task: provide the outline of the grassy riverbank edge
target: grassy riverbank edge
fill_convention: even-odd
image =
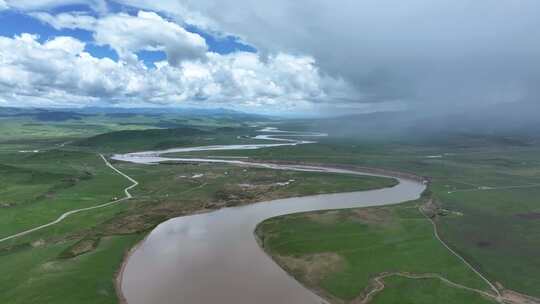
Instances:
[[[408,173],[392,171],[382,169],[361,167],[342,165],[331,165],[295,162],[267,162],[282,165],[293,165],[316,166],[321,166],[329,168],[336,168],[362,172],[369,174],[367,175],[359,175],[358,178],[383,178],[392,180],[392,182],[382,186],[359,190],[356,191],[365,191],[388,188],[396,186],[398,183],[398,178],[406,178],[421,182],[427,180],[423,177]],[[144,242],[153,230],[153,228],[148,230],[130,249],[125,252],[123,257],[122,262],[119,266],[114,278],[115,287],[118,301],[119,304],[128,304],[127,300],[122,291],[123,275],[129,259],[134,252],[143,245]],[[208,213],[216,211],[216,209],[200,209],[181,216],[190,216],[203,213]],[[271,203],[272,200],[278,200],[286,197],[284,197],[267,200],[251,202],[250,204],[265,203]],[[165,222],[165,221],[155,224],[154,228]],[[302,197],[303,196],[290,196],[285,198]],[[336,193],[334,192],[326,192],[329,193]],[[373,174],[374,176],[369,175]]]
[[[330,303],[350,303],[332,294],[322,286],[317,286],[305,280],[298,272],[288,268],[283,262],[279,254],[265,244],[265,237],[264,224],[273,220],[286,218],[292,216],[300,216],[312,214],[325,214],[329,212],[347,212],[361,209],[368,210],[379,209],[380,207],[367,207],[359,208],[339,209],[327,211],[316,211],[285,215],[263,221],[257,227],[254,232],[254,237],[261,248],[268,256],[271,259],[289,275],[305,287]],[[372,303],[373,298],[380,294],[384,289],[384,285],[380,290],[376,290],[378,287],[374,283],[378,276],[370,279],[370,284],[365,286],[364,290],[352,303]],[[428,186],[419,199],[388,206],[384,206],[381,208],[395,208],[412,205],[420,208],[432,200],[432,194]],[[478,292],[488,295],[485,300],[478,300],[478,303],[491,303],[496,296],[487,291],[490,287],[486,284],[484,290]],[[418,210],[418,212],[424,218],[426,222],[430,221],[428,214]],[[384,272],[380,273],[385,277],[393,274]],[[427,180],[422,177],[417,177],[422,180]],[[479,295],[483,298],[486,296]],[[404,273],[406,277],[408,273]],[[431,278],[436,280],[436,277]],[[437,212],[437,210],[431,210]],[[334,254],[330,252],[328,254]],[[374,303],[380,303],[376,301]]]

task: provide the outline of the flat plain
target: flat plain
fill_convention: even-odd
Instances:
[[[508,289],[535,297],[540,297],[540,263],[538,251],[540,247],[540,158],[540,145],[537,141],[515,137],[464,135],[413,140],[406,138],[379,140],[341,137],[330,133],[329,138],[318,138],[316,144],[240,151],[190,152],[188,156],[207,157],[215,156],[246,157],[251,161],[264,160],[299,163],[349,165],[380,168],[409,172],[431,178],[430,195],[441,213],[434,219],[444,241],[504,292]],[[73,215],[56,225],[0,243],[0,267],[5,275],[0,280],[6,291],[0,294],[0,300],[5,303],[117,303],[114,276],[126,252],[158,224],[173,217],[282,197],[368,189],[392,186],[394,181],[387,179],[354,177],[328,174],[290,172],[207,164],[169,164],[149,166],[112,162],[118,169],[139,181],[140,185],[131,191],[135,198],[122,203]],[[123,196],[123,190],[130,182],[106,166],[98,154],[187,146],[259,142],[250,138],[264,125],[296,130],[312,130],[309,124],[281,122],[248,122],[219,118],[181,119],[165,116],[144,117],[136,116],[91,116],[78,119],[44,123],[30,117],[2,118],[0,124],[8,130],[0,136],[0,238],[52,221],[65,211],[106,203]],[[338,242],[282,246],[272,251],[281,256],[316,258],[325,246],[337,252],[361,247],[363,243],[382,244],[371,251],[362,251],[340,258],[337,264],[343,272],[318,274],[316,283],[305,283],[337,300],[348,301],[360,295],[374,274],[390,271],[430,272],[442,273],[465,285],[484,290],[486,286],[449,257],[447,252],[433,241],[431,226],[410,204],[386,210],[382,225],[357,218],[359,210],[338,212],[344,221],[332,222],[333,214],[293,215],[294,221],[278,218],[262,226],[284,234],[265,236],[267,249],[274,241],[287,239],[288,229],[319,229],[330,240],[343,231],[364,231]],[[386,288],[372,299],[377,303],[391,303],[399,298],[412,303],[425,303],[444,298],[446,303],[483,303],[490,300],[469,292],[452,288],[436,279],[409,279],[393,275],[385,279]],[[355,261],[359,257],[373,257],[370,272],[359,262],[341,265],[343,261]],[[435,260],[425,256],[425,250],[437,253]],[[391,246],[388,255],[379,254],[385,246]],[[302,281],[302,274],[284,266]],[[397,247],[402,255],[394,255]],[[415,293],[405,292],[414,288]]]
[[[112,161],[113,166],[137,180],[140,185],[130,191],[135,198],[104,207],[74,214],[57,224],[19,237],[0,242],[0,268],[4,274],[0,280],[3,290],[0,294],[0,302],[8,303],[114,303],[118,301],[114,283],[115,277],[126,252],[144,237],[154,227],[169,218],[227,207],[286,197],[387,187],[396,184],[392,179],[319,173],[278,171],[268,169],[244,168],[227,165],[189,164],[169,164],[158,166],[139,165]],[[254,128],[234,129],[212,126],[197,129],[183,127],[173,130],[156,128],[126,137],[125,131],[113,133],[88,137],[86,132],[79,134],[66,130],[70,137],[64,137],[57,132],[34,134],[28,137],[23,136],[14,143],[12,136],[4,139],[0,156],[0,182],[1,188],[0,239],[52,221],[67,211],[113,202],[124,195],[123,190],[132,183],[108,167],[98,153],[112,150],[134,151],[174,145],[208,145],[226,142],[253,142],[248,137],[238,138],[239,134],[251,134]],[[54,129],[71,128],[69,124],[57,123]],[[171,144],[172,136],[178,140]],[[148,140],[148,132],[153,141]],[[69,139],[70,143],[62,144]]]

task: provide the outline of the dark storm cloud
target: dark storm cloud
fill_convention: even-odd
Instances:
[[[272,106],[278,109],[318,109],[323,113],[347,113],[353,111],[387,110],[408,108],[426,113],[456,111],[509,103],[538,102],[540,77],[540,0],[316,0],[246,0],[242,1],[232,0],[48,0],[42,4],[45,8],[74,3],[87,3],[95,10],[110,7],[113,2],[129,7],[157,12],[180,26],[194,27],[216,36],[230,34],[257,48],[257,64],[247,64],[249,60],[236,60],[239,69],[252,71],[244,75],[254,81],[241,81],[247,87],[218,97],[224,100],[242,100],[245,105],[254,105],[259,109]],[[33,1],[6,1],[7,5],[22,10],[37,10]],[[204,86],[206,96],[216,96],[216,88],[230,88],[224,81],[211,86]],[[130,54],[142,47],[130,45],[118,51]],[[294,76],[292,80],[281,76],[283,72]],[[260,73],[260,65],[269,67],[268,71]],[[115,44],[128,40],[123,38],[114,40]],[[186,100],[198,94],[187,94]],[[212,76],[219,81],[219,73]],[[237,97],[233,92],[244,92]],[[185,71],[194,71],[193,66]]]
[[[537,99],[540,74],[540,2],[533,0],[512,1],[490,0],[467,1],[459,0],[408,0],[372,0],[366,1],[340,0],[336,1],[314,0],[291,1],[287,0],[264,1],[248,0],[240,2],[231,0],[221,1],[178,1],[183,9],[174,8],[171,13],[178,13],[185,19],[193,20],[214,29],[238,34],[264,52],[284,51],[314,56],[323,71],[333,76],[342,76],[357,87],[362,94],[352,100],[363,102],[379,102],[393,100],[406,101],[412,106],[450,109],[451,107]],[[152,6],[165,8],[175,1],[158,1]]]

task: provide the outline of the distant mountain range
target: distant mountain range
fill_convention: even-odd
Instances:
[[[181,117],[227,117],[236,119],[255,120],[264,120],[269,118],[267,116],[220,108],[210,108],[206,109],[198,108],[123,108],[101,107],[69,108],[27,108],[5,107],[0,107],[0,117],[10,117],[27,116],[42,121],[54,121],[79,120],[86,116],[103,115],[115,117],[126,117],[138,115],[146,116],[173,115]]]

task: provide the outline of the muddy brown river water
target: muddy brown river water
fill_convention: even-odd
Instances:
[[[399,184],[391,188],[357,192],[318,195],[275,200],[238,207],[227,208],[207,213],[171,219],[157,226],[139,246],[134,250],[126,262],[122,276],[121,289],[125,298],[129,304],[193,304],[216,303],[253,304],[300,303],[327,303],[323,299],[304,287],[278,266],[258,245],[254,233],[257,224],[271,217],[300,212],[394,204],[418,198],[426,186],[420,182],[397,177]],[[114,155],[114,159],[139,163],[154,163],[166,160],[199,161],[221,162],[248,166],[265,167],[280,170],[319,171],[347,174],[374,175],[356,171],[334,168],[311,166],[295,166],[245,162],[234,160],[218,160],[175,158],[162,157],[164,150],[120,155]],[[301,144],[306,142],[290,140],[284,144]],[[203,147],[195,147],[199,152]],[[263,144],[256,148],[264,148]]]

